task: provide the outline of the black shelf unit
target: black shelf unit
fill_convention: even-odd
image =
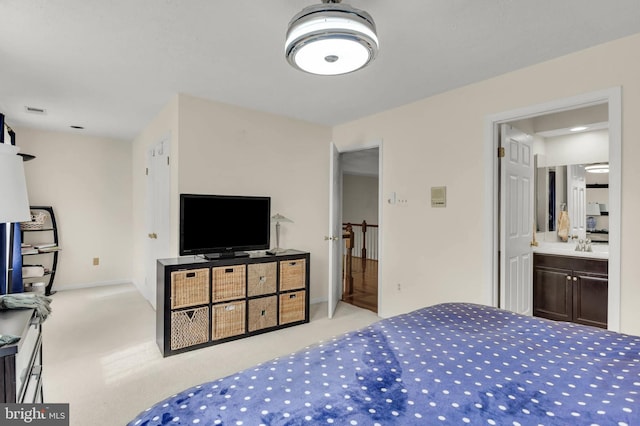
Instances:
[[[48,220],[45,220],[45,225],[49,225],[39,229],[21,229],[22,237],[22,242],[25,242],[25,233],[52,233],[52,239],[47,238],[47,242],[54,243],[57,248],[56,250],[27,254],[22,254],[23,262],[23,267],[25,257],[38,256],[48,256],[52,255],[50,270],[41,277],[40,278],[48,280],[48,282],[45,288],[45,295],[50,296],[56,292],[52,290],[57,267],[59,250],[59,240],[57,224],[53,208],[52,206],[30,206],[31,211],[37,210],[46,211],[48,215]],[[23,281],[32,279],[36,277],[26,278],[23,277]]]
[[[257,252],[247,257],[224,258],[208,260],[199,256],[188,256],[157,260],[156,343],[164,357],[223,343],[309,322],[310,286],[310,253],[292,249],[273,255]],[[172,301],[177,300],[179,296],[173,293],[174,284],[173,277],[175,272],[189,274],[196,279],[198,271],[208,270],[204,283],[207,289],[206,301],[172,308]],[[217,308],[226,309],[225,305],[240,303],[244,308],[240,311],[243,318],[240,332],[222,337],[214,337],[213,317]],[[172,340],[174,333],[180,329],[175,320],[184,314],[189,315],[188,327],[195,325],[197,321],[195,311],[207,312],[201,317],[206,319],[206,333],[200,341],[172,348]],[[242,294],[227,298],[214,300],[213,295],[216,289],[213,276],[216,269],[234,274],[236,266],[245,267],[242,278]],[[301,266],[298,284],[293,286],[285,285],[284,271],[292,265]],[[283,320],[283,311],[287,300],[297,300],[301,303],[295,319]],[[266,274],[257,280],[252,280],[251,267],[274,264],[274,275],[267,279],[268,274],[263,271],[257,275]],[[259,318],[266,313],[273,313],[272,322],[266,321],[253,327],[252,316]],[[275,283],[271,289],[252,293],[252,286],[268,286],[268,282]],[[269,300],[275,304],[268,305]]]

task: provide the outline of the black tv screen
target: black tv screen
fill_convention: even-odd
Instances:
[[[245,250],[261,250],[269,248],[270,238],[270,197],[186,194],[180,194],[180,240],[179,247],[180,255],[213,254],[230,255],[239,254]]]

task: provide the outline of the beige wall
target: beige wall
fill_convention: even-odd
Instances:
[[[131,166],[130,143],[113,139],[83,136],[81,132],[52,132],[16,127],[17,144],[23,152],[36,155],[36,159],[25,163],[30,205],[53,205],[58,224],[60,245],[63,250],[60,254],[53,288],[58,290],[84,286],[130,281],[132,269],[131,231],[132,217],[131,192]],[[93,266],[93,257],[100,257],[100,265]],[[29,262],[36,261],[34,256]]]
[[[281,213],[295,222],[281,225],[280,245],[285,248],[293,248],[311,252],[310,296],[312,301],[327,300],[328,262],[328,246],[324,240],[328,227],[328,164],[331,129],[328,127],[188,96],[180,94],[179,111],[179,126],[180,154],[178,170],[178,193],[192,193],[271,196],[272,213]],[[172,230],[178,233],[178,222],[176,216],[172,220]],[[272,246],[275,246],[275,231],[272,229]],[[177,201],[177,193],[172,199]],[[179,253],[176,246],[174,253]]]
[[[640,318],[636,306],[640,296],[640,264],[634,260],[639,255],[635,236],[640,235],[640,194],[634,186],[640,179],[640,169],[636,165],[640,160],[640,121],[635,119],[640,113],[640,56],[632,54],[640,49],[640,35],[635,35],[439,95],[334,128],[334,141],[343,150],[361,144],[363,140],[384,139],[383,194],[394,190],[408,199],[408,205],[403,207],[383,205],[383,232],[380,315],[387,316],[434,303],[450,301],[486,302],[482,279],[485,268],[483,250],[485,233],[482,219],[486,197],[484,181],[489,164],[483,164],[485,141],[484,127],[487,116],[502,112],[621,85],[623,102],[622,157],[621,330],[640,335]],[[447,185],[447,208],[430,208],[429,187]]]
[[[483,212],[486,197],[484,181],[489,164],[484,164],[484,128],[487,115],[621,85],[623,98],[621,330],[640,335],[640,317],[635,306],[640,297],[640,264],[634,261],[638,254],[635,240],[640,233],[640,196],[634,185],[640,180],[640,143],[640,120],[640,58],[632,53],[640,50],[640,35],[635,35],[335,127],[333,139],[342,150],[364,147],[372,141],[383,140],[383,195],[394,191],[409,202],[403,207],[384,204],[382,215],[382,256],[380,316],[387,316],[434,303],[450,301],[486,302],[486,294],[481,277],[485,270]],[[328,142],[333,135],[330,128],[181,95],[175,97],[131,144],[16,128],[19,145],[40,157],[26,166],[32,203],[55,204],[60,218],[62,244],[66,247],[61,259],[59,286],[132,278],[148,299],[155,284],[145,284],[144,249],[145,154],[149,146],[168,136],[171,141],[171,255],[177,255],[177,194],[189,192],[271,195],[274,210],[292,218],[296,223],[283,225],[281,245],[311,251],[311,300],[327,299],[327,248],[323,238],[328,227]],[[447,185],[447,209],[430,208],[429,187]],[[90,265],[90,259],[100,255],[103,264],[97,268]]]

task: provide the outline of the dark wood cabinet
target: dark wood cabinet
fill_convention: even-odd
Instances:
[[[0,312],[0,334],[20,336],[20,340],[16,343],[0,347],[0,403],[43,403],[42,382],[42,346],[41,325],[38,317],[34,315],[34,309],[17,309]]]
[[[246,257],[208,260],[198,256],[189,256],[157,260],[156,342],[162,354],[166,356],[309,322],[309,283],[310,253],[294,250],[289,250],[276,255],[256,254]]]
[[[548,319],[573,322],[607,329],[608,297],[608,261],[603,259],[539,254],[534,254],[534,275],[533,279],[534,297],[534,315]]]

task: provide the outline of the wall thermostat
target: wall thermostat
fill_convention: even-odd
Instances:
[[[446,186],[439,187],[431,187],[431,207],[446,207]]]

